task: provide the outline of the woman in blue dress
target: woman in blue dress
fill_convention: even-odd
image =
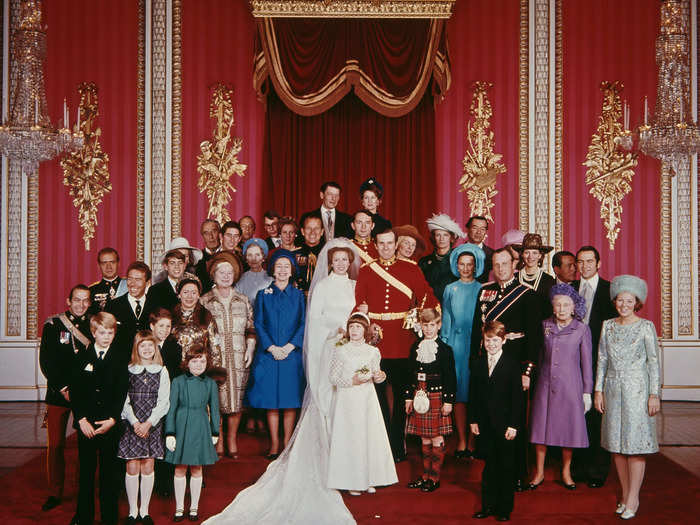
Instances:
[[[283,411],[284,447],[288,442],[294,429],[296,410],[302,406],[305,381],[302,359],[302,350],[305,320],[305,295],[293,284],[297,269],[294,254],[281,248],[275,251],[270,258],[268,270],[276,281],[258,292],[255,303],[254,322],[258,343],[251,371],[247,396],[249,406],[266,410],[271,443],[268,459],[276,459],[281,449],[279,441],[279,410]]]
[[[454,410],[458,439],[455,455],[458,458],[470,457],[473,453],[467,449],[467,406],[469,387],[469,364],[472,323],[481,283],[476,280],[484,270],[485,262],[485,253],[478,245],[466,243],[454,248],[450,256],[450,266],[453,274],[460,278],[445,287],[442,304],[443,315],[441,337],[452,349],[454,357],[457,377],[457,390]]]

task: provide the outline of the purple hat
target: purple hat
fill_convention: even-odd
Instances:
[[[569,284],[561,283],[556,283],[550,290],[549,296],[551,302],[556,295],[564,295],[570,297],[574,304],[574,317],[579,320],[583,320],[587,311],[585,299]]]
[[[517,244],[522,244],[525,234],[525,233],[519,230],[513,229],[507,231],[502,237],[502,246],[506,247],[507,246]]]

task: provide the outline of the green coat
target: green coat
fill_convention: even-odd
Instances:
[[[176,465],[205,465],[214,464],[218,459],[211,437],[219,435],[219,426],[220,422],[218,392],[218,388],[214,380],[205,375],[196,376],[186,373],[174,379],[171,386],[170,399],[170,408],[165,420],[165,435],[176,437],[176,447],[174,452],[166,451],[165,460]]]

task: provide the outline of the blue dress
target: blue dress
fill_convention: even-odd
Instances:
[[[455,362],[457,381],[456,402],[464,403],[468,401],[469,383],[469,363],[472,323],[478,296],[482,283],[475,280],[468,283],[458,280],[447,285],[444,290],[442,304],[442,318],[441,339],[452,348]]]
[[[299,408],[302,404],[306,384],[302,359],[302,350],[305,320],[305,294],[291,283],[282,291],[274,283],[258,292],[255,302],[254,321],[258,341],[248,385],[247,404],[253,408],[274,409]],[[267,349],[272,345],[283,346],[289,342],[295,347],[285,359],[277,361]]]

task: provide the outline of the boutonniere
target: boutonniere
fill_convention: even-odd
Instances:
[[[269,287],[265,289],[264,294],[273,294],[273,291],[271,287]]]
[[[93,372],[94,370],[92,363],[88,363],[83,370],[89,372]]]

